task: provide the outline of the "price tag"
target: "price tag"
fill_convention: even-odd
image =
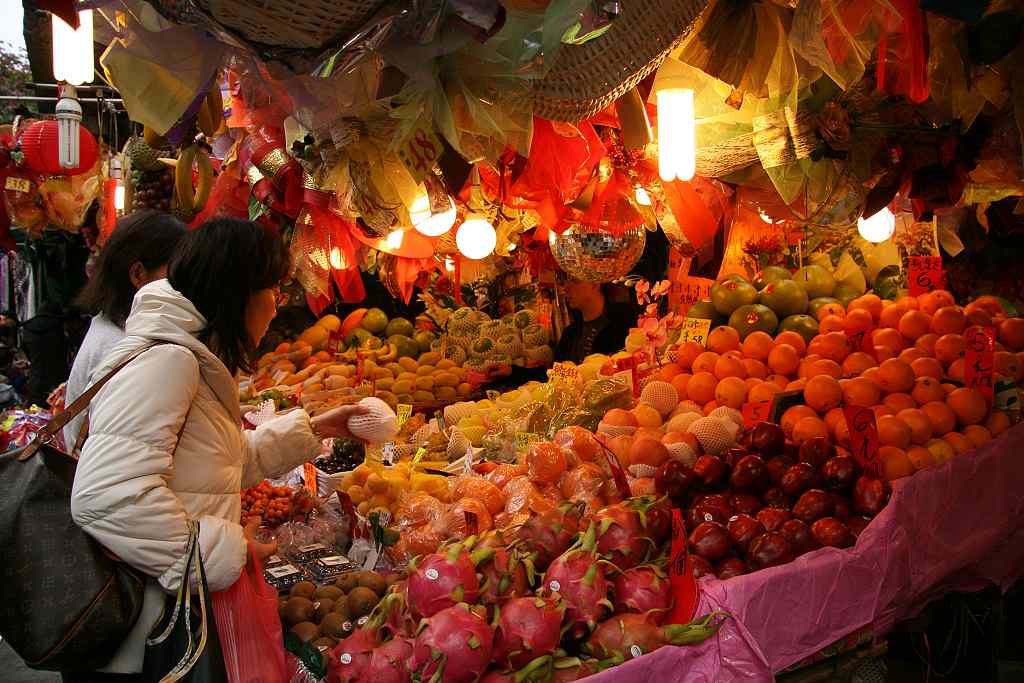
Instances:
[[[443,145],[425,119],[421,119],[418,125],[406,139],[402,142],[397,151],[399,157],[417,183],[422,182],[426,176],[433,168],[437,159],[442,155]]]
[[[365,389],[367,396],[373,396],[375,393],[375,380],[364,378],[357,384],[357,388]]]
[[[486,390],[486,397],[493,402],[498,400],[500,396],[500,392],[496,390]]]
[[[466,532],[467,536],[474,536],[478,534],[479,530],[478,518],[476,513],[466,510],[468,511],[464,511],[466,527]]]
[[[394,465],[395,461],[395,442],[387,442],[383,444],[381,451],[381,461],[383,465],[389,467]]]
[[[357,357],[356,366],[356,375],[355,379],[357,384],[361,383],[365,375],[365,361],[361,354]]]
[[[417,465],[427,453],[427,449],[422,446],[417,449],[411,464],[413,470]]]
[[[312,463],[308,462],[304,464],[303,476],[305,488],[309,491],[312,497],[317,497],[317,475],[315,466]]]
[[[439,431],[444,432],[447,427],[446,422],[444,416],[443,410],[437,410],[434,415],[438,426]]]
[[[711,320],[700,318],[692,318],[686,317],[683,322],[677,343],[681,345],[689,341],[694,341],[702,346],[706,346],[710,328]]]
[[[624,500],[632,497],[631,490],[625,473],[616,455],[608,448],[604,444],[599,442],[604,453],[607,464],[620,495]]]
[[[559,381],[568,384],[576,384],[579,377],[579,371],[577,367],[568,363],[555,363],[552,370],[552,377],[555,381]]]
[[[670,585],[674,599],[674,606],[667,616],[665,623],[672,624],[689,623],[693,619],[698,602],[699,588],[693,573],[692,561],[689,554],[686,530],[681,511],[673,508],[672,515],[672,535],[669,567]]]
[[[614,366],[615,372],[613,376],[629,386],[635,398],[639,397],[640,391],[638,373],[638,361],[637,354],[614,361]]]
[[[635,398],[637,395],[636,385],[634,381],[634,377],[635,371],[631,370],[624,370],[613,374],[612,378],[621,382],[626,386],[629,387]]]
[[[339,330],[337,331],[331,332],[327,342],[326,348],[327,352],[333,355],[338,353],[343,342],[343,336]]]
[[[716,283],[711,279],[688,276],[682,276],[672,283],[669,292],[670,309],[683,314],[689,306],[698,301],[709,299],[711,287]]]
[[[748,402],[743,405],[742,412],[745,429],[750,429],[760,423],[768,420],[771,409],[771,401],[761,401],[757,402]]]
[[[26,193],[30,191],[32,186],[31,181],[25,178],[21,178],[12,176],[8,176],[5,182],[5,190],[9,190],[21,193]]]
[[[397,419],[399,427],[403,426],[410,418],[412,414],[412,405],[408,404],[397,404]]]
[[[539,442],[543,440],[540,434],[529,432],[517,432],[515,436],[515,447],[518,452],[525,452],[531,444]]]
[[[972,387],[977,389],[984,395],[991,405],[994,399],[994,361],[996,330],[991,326],[979,327],[974,326],[968,329],[965,335],[966,347],[964,371],[964,387]]]
[[[910,296],[917,296],[944,287],[944,279],[941,256],[910,256],[908,266],[908,287]]]
[[[1011,381],[997,381],[995,388],[994,404],[996,408],[1005,412],[1012,411],[1018,411],[1021,407],[1020,397],[1016,385]]]
[[[865,473],[875,477],[880,476],[880,465],[878,457],[879,442],[875,419],[875,413],[871,409],[860,406],[848,405],[842,409],[849,429],[851,449],[854,458]]]

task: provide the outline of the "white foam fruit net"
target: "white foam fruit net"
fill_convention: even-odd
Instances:
[[[679,402],[679,397],[675,387],[669,383],[659,380],[655,380],[650,382],[644,387],[640,397],[640,402],[649,404],[657,410],[663,418],[670,414],[676,407]]]
[[[692,424],[703,416],[698,413],[689,412],[677,415],[669,420],[666,425],[666,432],[687,432]]]
[[[448,425],[454,426],[464,417],[470,416],[476,412],[475,403],[471,402],[458,402],[445,407],[443,412],[445,421]]]
[[[729,420],[738,427],[742,427],[744,423],[743,417],[741,412],[728,406],[720,406],[711,412],[709,416]]]
[[[610,425],[603,422],[599,423],[597,431],[612,437],[621,436],[632,436],[638,428],[630,426],[624,426]]]
[[[358,404],[368,409],[366,414],[350,417],[348,421],[349,430],[356,436],[370,443],[383,443],[393,439],[398,431],[397,417],[388,405],[383,401],[375,397],[367,397],[360,400]]]
[[[678,442],[667,445],[670,458],[691,467],[695,464],[698,458],[698,454],[691,448],[689,444],[682,442]]]
[[[703,417],[693,422],[688,429],[689,433],[694,434],[705,452],[714,455],[718,455],[734,444],[734,432],[726,425],[726,421],[712,417]]]

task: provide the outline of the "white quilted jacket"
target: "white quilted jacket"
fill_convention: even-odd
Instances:
[[[200,521],[200,547],[211,591],[225,590],[238,578],[246,560],[247,546],[240,524],[240,490],[267,477],[279,475],[316,456],[320,446],[305,411],[294,411],[251,431],[241,430],[237,384],[222,362],[195,337],[206,323],[190,301],[161,279],[138,290],[126,328],[127,337],[113,348],[91,376],[90,384],[143,345],[159,340],[173,342],[146,351],[122,370],[95,396],[89,409],[90,431],[77,468],[71,503],[73,518],[83,529],[120,558],[153,578],[147,587],[142,616],[125,644],[104,670],[122,673],[141,672],[145,638],[159,617],[165,591],[175,591],[181,582],[189,518]]]

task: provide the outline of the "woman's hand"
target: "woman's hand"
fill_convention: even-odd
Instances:
[[[248,543],[249,548],[261,563],[265,563],[266,560],[277,552],[278,545],[276,541],[269,543],[264,543],[257,540],[256,535],[261,521],[259,517],[251,517],[243,527],[244,535]]]
[[[352,417],[368,413],[369,409],[364,406],[356,405],[348,405],[331,409],[311,419],[311,424],[316,435],[322,438],[338,438],[359,439],[350,432],[348,426],[348,420]]]

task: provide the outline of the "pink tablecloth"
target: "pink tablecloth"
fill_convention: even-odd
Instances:
[[[698,615],[720,608],[734,615],[713,639],[696,647],[667,647],[588,679],[594,682],[680,682],[773,681],[773,674],[871,623],[882,634],[896,622],[914,615],[930,601],[950,592],[979,589],[994,584],[1005,590],[1024,573],[1024,423],[971,453],[897,483],[890,503],[864,531],[853,549],[841,550],[826,548],[800,557],[791,564],[724,581],[704,579]]]

